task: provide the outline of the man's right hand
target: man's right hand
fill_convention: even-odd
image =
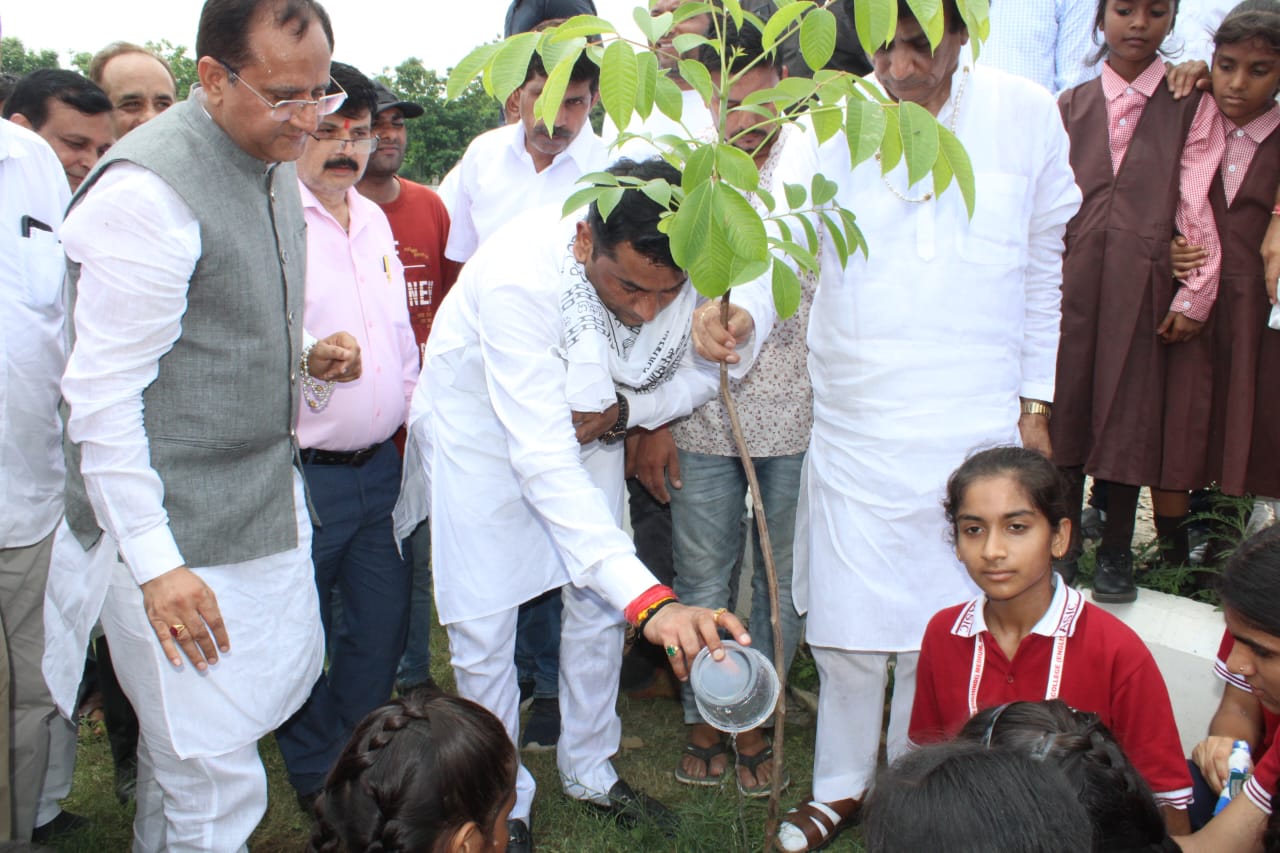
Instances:
[[[670,494],[667,488],[668,480],[672,488],[682,488],[678,450],[669,428],[664,427],[650,431],[641,431],[627,438],[627,477],[635,476],[652,496],[662,504],[670,503]]]
[[[1229,774],[1228,762],[1234,743],[1232,737],[1215,736],[1211,735],[1194,747],[1192,753],[1192,760],[1200,770],[1211,790],[1219,795],[1226,784]]]
[[[146,614],[171,664],[179,668],[183,663],[178,647],[201,672],[217,661],[219,651],[230,651],[229,639],[213,592],[199,576],[182,566],[165,573],[141,585]]]
[[[692,331],[696,352],[709,361],[737,364],[740,359],[735,350],[740,343],[746,341],[754,330],[754,320],[749,312],[740,306],[730,303],[729,322],[727,328],[721,321],[721,304],[717,299],[703,305],[694,313]]]

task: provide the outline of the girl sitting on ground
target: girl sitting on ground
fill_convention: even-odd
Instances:
[[[923,637],[909,738],[915,745],[950,739],[976,712],[1005,702],[1061,698],[1075,708],[1093,712],[1108,727],[1154,792],[1171,831],[1186,831],[1191,784],[1165,683],[1148,649],[1132,630],[1059,580],[1051,564],[1068,549],[1072,527],[1059,471],[1041,454],[1018,447],[1000,447],[973,454],[948,480],[944,509],[953,531],[957,554],[984,595],[937,613],[930,622]]]
[[[363,853],[367,851],[415,853],[474,853],[506,850],[508,837],[507,818],[514,804],[517,761],[514,748],[502,724],[489,711],[467,700],[423,688],[381,705],[361,722],[330,773],[316,805],[317,821],[307,853]]]

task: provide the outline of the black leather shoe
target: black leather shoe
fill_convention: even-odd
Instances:
[[[508,835],[507,849],[508,853],[533,853],[533,844],[530,828],[524,821],[517,819],[511,819],[507,821]]]
[[[609,804],[605,805],[585,800],[581,801],[592,810],[611,818],[622,828],[631,829],[643,822],[650,822],[669,838],[674,837],[679,824],[679,819],[670,809],[657,800],[643,793],[637,793],[624,781],[619,779],[608,792]]]
[[[1078,574],[1078,562],[1074,559],[1053,560],[1053,569],[1058,572],[1064,583],[1068,586],[1075,586],[1075,582]]]
[[[1106,551],[1099,549],[1096,555],[1096,568],[1094,580],[1093,595],[1094,600],[1103,603],[1130,603],[1136,600],[1137,591],[1134,579],[1132,554],[1128,551]]]
[[[32,841],[37,844],[50,844],[55,843],[78,831],[88,828],[92,824],[88,818],[63,810],[58,813],[53,819],[42,825],[34,828],[32,834]]]

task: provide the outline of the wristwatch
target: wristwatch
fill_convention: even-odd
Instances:
[[[1052,416],[1052,405],[1043,401],[1024,398],[1021,398],[1021,414],[1042,415],[1048,418]]]
[[[627,399],[621,392],[616,392],[617,403],[619,411],[618,419],[611,428],[600,436],[598,440],[603,444],[610,445],[625,439],[627,433],[629,418],[629,404]]]

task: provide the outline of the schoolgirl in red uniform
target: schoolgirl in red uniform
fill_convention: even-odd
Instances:
[[[1147,648],[1132,630],[1059,580],[1051,565],[1069,546],[1071,527],[1059,472],[1043,455],[1022,448],[1004,446],[975,454],[949,479],[945,508],[955,536],[957,554],[985,595],[936,614],[928,625],[922,643],[909,737],[914,745],[949,739],[978,711],[1010,702],[1060,698],[1078,710],[1094,713],[1106,725],[1155,794],[1172,831],[1187,831],[1185,809],[1191,797],[1191,779],[1183,754],[1165,683]]]

